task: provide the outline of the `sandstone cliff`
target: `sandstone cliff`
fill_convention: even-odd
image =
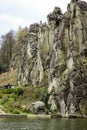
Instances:
[[[78,113],[82,115],[87,115],[87,3],[83,1],[75,0],[71,0],[67,7],[67,11],[63,14],[60,8],[59,7],[55,7],[53,11],[49,14],[47,16],[48,23],[44,23],[40,22],[40,24],[37,23],[30,25],[29,31],[26,37],[23,38],[22,42],[23,46],[20,53],[19,63],[19,67],[18,84],[23,86],[28,85],[30,85],[34,87],[38,86],[39,87],[42,85],[46,85],[47,88],[46,101],[45,101],[48,107],[51,112],[55,113],[59,112],[62,116],[66,116],[72,114],[76,114]]]

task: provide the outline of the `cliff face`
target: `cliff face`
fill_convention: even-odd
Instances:
[[[77,0],[73,0],[68,4],[67,9],[67,10],[64,15],[59,7],[55,7],[52,13],[51,13],[47,16],[48,22],[43,24],[42,22],[39,24],[35,23],[35,24],[30,25],[29,32],[26,37],[25,36],[22,42],[23,46],[23,47],[20,54],[19,65],[18,85],[27,85],[29,84],[33,86],[39,86],[44,85],[48,86],[47,97],[46,104],[48,105],[51,112],[60,112],[62,116],[65,116],[71,114],[77,114],[78,112],[83,115],[87,115],[87,3],[82,1]]]

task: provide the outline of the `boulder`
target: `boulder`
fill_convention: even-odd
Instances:
[[[30,111],[35,114],[38,114],[46,112],[45,111],[45,103],[41,101],[35,101],[37,102],[33,102],[30,107]]]

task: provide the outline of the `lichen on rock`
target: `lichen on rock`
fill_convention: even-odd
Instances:
[[[53,111],[55,105],[56,114],[58,112],[63,116],[65,116],[71,114],[76,114],[74,113],[79,112],[83,115],[87,115],[86,109],[87,107],[87,102],[86,104],[87,98],[87,3],[83,1],[77,0],[71,0],[67,7],[67,11],[63,14],[60,8],[55,6],[54,11],[47,15],[47,19],[48,21],[47,23],[43,23],[41,22],[40,24],[36,23],[31,25],[29,31],[27,35],[22,42],[24,42],[23,46],[21,50],[19,61],[19,72],[18,79],[19,85],[24,85],[29,84],[34,87],[35,86],[39,86],[44,85],[48,86],[48,90],[47,92],[49,96],[46,98],[48,99],[47,103],[49,107],[49,104],[50,98],[53,97],[52,100],[49,110]],[[85,97],[85,101],[83,100]]]

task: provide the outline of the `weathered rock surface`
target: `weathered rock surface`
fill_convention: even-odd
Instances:
[[[33,103],[32,102],[30,109],[31,112],[35,114],[45,113],[45,103],[41,101],[37,101]]]
[[[31,25],[29,31],[29,32],[26,37],[22,40],[23,47],[20,54],[19,65],[18,85],[29,85],[35,86],[48,85],[48,91],[46,103],[50,107],[48,107],[51,112],[55,112],[55,113],[59,112],[62,116],[67,116],[70,114],[74,114],[79,113],[82,115],[87,115],[87,3],[83,1],[77,0],[71,0],[67,7],[67,10],[64,15],[59,7],[55,7],[52,13],[48,14],[47,19],[48,19],[48,23],[42,23],[38,24],[36,23]]]

